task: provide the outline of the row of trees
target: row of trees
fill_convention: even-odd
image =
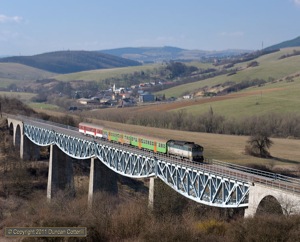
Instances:
[[[196,115],[186,112],[186,110],[180,110],[176,112],[162,112],[158,111],[146,112],[128,112],[128,110],[103,110],[99,113],[95,114],[99,119],[123,123],[162,128],[190,131],[201,132],[237,135],[251,135],[259,133],[264,133],[272,137],[281,137],[285,138],[289,137],[300,138],[300,115],[292,113],[288,114],[272,113],[259,116],[248,116],[240,119],[228,118],[222,115],[216,114],[211,107],[207,112],[201,115]]]
[[[118,122],[138,125],[180,130],[200,132],[237,135],[246,135],[251,136],[245,146],[245,152],[250,155],[261,157],[270,157],[269,149],[273,143],[270,137],[296,138],[300,138],[300,114],[292,114],[285,115],[278,113],[272,113],[259,116],[251,116],[240,119],[226,118],[223,116],[215,113],[211,107],[209,111],[201,115],[194,115],[182,110],[175,112],[140,112],[132,113],[119,111],[117,112],[112,112],[112,110],[101,112],[100,120],[101,119]]]

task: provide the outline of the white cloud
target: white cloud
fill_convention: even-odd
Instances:
[[[18,16],[8,16],[1,14],[0,15],[0,23],[7,23],[11,22],[16,23],[20,23],[22,21],[22,17]]]

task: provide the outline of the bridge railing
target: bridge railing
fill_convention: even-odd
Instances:
[[[273,187],[277,187],[283,189],[289,190],[295,192],[300,193],[300,179],[290,177],[276,173],[269,172],[256,169],[239,165],[212,159],[213,160],[207,160],[207,162],[211,164],[229,168],[230,169],[232,169],[244,172],[250,174],[255,175],[250,177],[253,181],[268,185]]]

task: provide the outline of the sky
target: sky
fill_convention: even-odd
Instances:
[[[0,56],[7,55],[33,55],[47,52],[63,50],[100,50],[127,47],[152,47],[173,46],[185,49],[214,50],[239,49],[256,50],[300,36],[300,0],[152,0],[146,1],[138,0],[0,0]]]

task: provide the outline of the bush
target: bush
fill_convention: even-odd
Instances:
[[[209,234],[214,234],[220,236],[224,236],[226,231],[226,225],[224,222],[215,220],[216,219],[211,219],[209,220],[208,220],[198,223],[196,227],[202,232],[200,233]]]

